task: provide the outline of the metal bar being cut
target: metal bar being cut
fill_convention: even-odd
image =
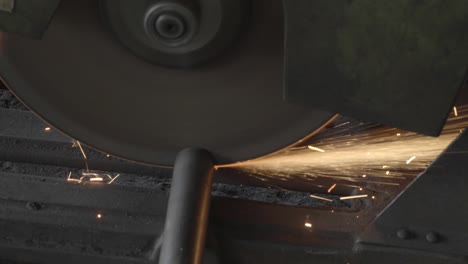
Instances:
[[[207,151],[200,149],[185,149],[179,153],[175,163],[171,189],[166,218],[163,236],[163,242],[160,255],[160,264],[198,264],[202,263],[205,244],[205,238],[211,197],[212,179],[214,164],[211,156]]]

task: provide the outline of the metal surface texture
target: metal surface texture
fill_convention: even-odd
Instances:
[[[468,229],[466,223],[468,216],[468,206],[466,202],[466,189],[468,183],[466,179],[468,152],[468,131],[464,131],[460,136],[434,163],[426,172],[419,176],[392,204],[388,206],[360,237],[360,243],[364,245],[375,245],[379,246],[404,248],[436,253],[441,255],[468,256]],[[408,235],[401,235],[403,229]]]
[[[207,63],[195,68],[185,70],[156,66],[145,61],[128,51],[102,23],[97,2],[92,0],[78,1],[67,0],[62,2],[43,39],[39,41],[8,34],[2,34],[0,62],[0,75],[9,88],[34,111],[54,126],[84,143],[113,155],[145,163],[172,166],[177,152],[188,147],[199,147],[209,150],[220,165],[253,158],[267,154],[294,143],[324,125],[333,115],[329,113],[287,103],[282,99],[283,81],[283,22],[281,1],[271,1],[261,0],[252,2],[250,24],[242,34],[236,45]]]
[[[205,245],[206,230],[208,222],[214,166],[214,161],[211,156],[207,151],[200,149],[184,149],[177,157],[174,168],[172,184],[168,205],[159,261],[160,264],[202,264]]]
[[[13,261],[17,263],[88,263],[92,264],[111,263],[155,263],[152,257],[158,245],[158,237],[162,234],[168,195],[151,189],[112,185],[89,185],[67,184],[61,179],[24,175],[0,173],[0,224],[2,235],[0,239],[0,258],[2,262]],[[333,214],[327,209],[315,209],[269,204],[233,199],[227,199],[214,197],[211,208],[207,245],[211,253],[219,256],[219,263],[228,264],[244,264],[257,263],[262,264],[353,263],[370,264],[381,263],[456,264],[467,263],[466,259],[446,254],[379,245],[359,244],[353,248],[355,238],[364,227],[355,218],[361,213],[336,210]],[[304,226],[305,221],[313,223],[313,228],[308,228]],[[206,264],[216,264],[207,259]],[[34,203],[39,206],[29,206]],[[98,219],[97,214],[103,215]]]
[[[1,173],[0,182],[0,218],[2,235],[0,239],[0,258],[4,264],[8,259],[23,263],[143,263],[156,263],[151,258],[157,245],[158,237],[162,234],[167,202],[167,194],[153,189],[101,184],[81,185],[63,182],[63,179],[25,175]],[[337,211],[333,213],[325,209],[312,210],[308,208],[285,206],[233,199],[214,197],[211,207],[207,244],[210,254],[218,254],[221,263],[290,263],[287,259],[298,260],[304,262],[313,258],[314,251],[310,248],[328,246],[336,249],[327,254],[329,259],[334,252],[349,250],[352,245],[352,232],[360,228],[353,212]],[[313,231],[304,227],[304,223],[312,215],[315,226]],[[323,257],[323,251],[317,250],[317,258]],[[27,205],[32,203],[39,204],[35,207]],[[207,259],[207,263],[216,263]]]
[[[448,1],[414,1],[398,0],[394,1],[348,0],[331,1],[325,0],[312,1],[308,0],[284,0],[286,18],[285,79],[285,98],[289,101],[340,113],[347,116],[380,123],[395,127],[430,135],[439,134],[459,88],[464,84],[467,70],[468,46],[468,38],[465,31],[468,26],[468,2],[462,0]]]

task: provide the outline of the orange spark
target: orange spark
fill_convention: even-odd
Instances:
[[[310,145],[307,147],[312,150],[319,151],[317,152],[322,152],[322,153],[326,151],[324,150]]]
[[[318,196],[312,195],[309,196],[312,198],[323,200],[329,202],[333,202],[333,200],[326,198]]]
[[[366,198],[369,196],[366,194],[364,195],[358,195],[350,196],[340,197],[340,200],[344,200],[355,199],[362,198]]]

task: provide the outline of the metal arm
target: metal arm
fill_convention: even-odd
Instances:
[[[212,182],[212,177],[214,166],[214,162],[211,156],[207,151],[200,149],[185,149],[179,153],[176,160],[174,169],[171,189],[167,212],[162,245],[159,261],[160,264],[198,264],[202,263],[205,244],[205,237],[210,205]]]

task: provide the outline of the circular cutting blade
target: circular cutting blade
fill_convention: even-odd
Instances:
[[[201,147],[210,151],[219,165],[253,158],[267,154],[291,144],[317,129],[329,120],[333,114],[283,102],[283,22],[281,1],[261,0],[252,1],[251,18],[239,41],[219,56],[202,65],[189,69],[178,69],[151,64],[130,52],[107,28],[101,18],[97,0],[63,0],[44,37],[40,41],[9,34],[1,34],[0,74],[4,82],[21,100],[50,124],[88,145],[113,155],[140,162],[158,165],[172,166],[177,152],[187,147]]]

